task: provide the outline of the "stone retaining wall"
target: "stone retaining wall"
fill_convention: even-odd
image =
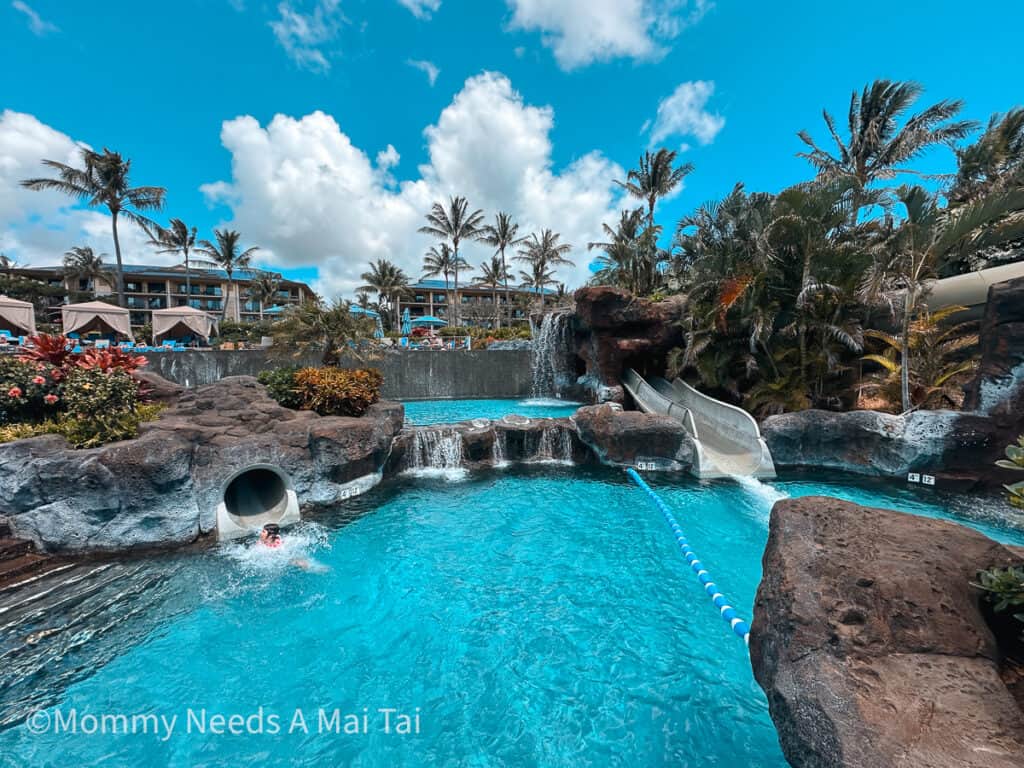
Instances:
[[[517,398],[530,396],[532,387],[531,354],[529,349],[492,351],[428,352],[392,351],[366,361],[348,360],[341,363],[347,367],[377,367],[384,375],[383,398],[401,400],[457,398]],[[271,351],[198,351],[149,353],[145,355],[150,362],[148,369],[171,381],[189,388],[210,384],[229,376],[256,375],[262,370],[284,364],[319,365],[319,355],[313,354],[295,359],[274,355]]]

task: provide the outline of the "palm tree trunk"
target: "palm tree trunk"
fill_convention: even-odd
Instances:
[[[453,313],[451,321],[453,326],[459,326],[459,307],[458,280],[458,251],[455,249],[454,289],[453,292]]]
[[[191,306],[191,302],[192,298],[191,293],[190,275],[189,256],[189,248],[185,247],[183,250],[184,254],[186,282],[187,306]]]
[[[508,274],[505,257],[505,250],[503,246],[500,250],[504,288],[505,309],[510,309],[510,299],[508,279]],[[497,328],[501,329],[501,316],[502,308],[498,306],[497,318],[498,316],[498,323]]]
[[[908,412],[911,408],[910,388],[909,383],[911,362],[910,357],[910,331],[911,317],[914,301],[911,297],[913,292],[912,288],[907,288],[904,312],[902,321],[901,342],[901,387],[902,409],[904,413]]]
[[[118,211],[111,211],[112,221],[112,232],[115,249],[116,263],[116,270],[115,277],[118,302],[118,306],[122,307],[126,306],[124,286],[124,281],[122,257],[119,239],[117,222],[118,218]]]
[[[261,324],[264,320],[264,302],[261,297],[259,300],[259,318]]]
[[[801,381],[806,388],[807,380],[807,352],[806,323],[801,322],[799,326],[799,339],[800,371]],[[805,291],[808,285],[810,278],[811,256],[809,247],[805,241],[805,248],[802,279],[801,286],[801,292]]]

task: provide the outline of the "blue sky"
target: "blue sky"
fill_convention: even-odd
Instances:
[[[575,285],[586,276],[586,244],[624,203],[612,184],[656,138],[698,166],[680,193],[662,205],[659,218],[669,231],[677,217],[745,180],[749,189],[774,191],[811,176],[795,132],[803,127],[824,140],[823,106],[842,117],[851,91],[878,77],[919,80],[927,89],[920,105],[944,98],[964,98],[967,117],[979,120],[1024,102],[1020,84],[1022,3],[992,1],[973,14],[955,2],[757,3],[657,0],[180,0],[174,3],[105,2],[81,11],[81,4],[51,0],[2,0],[0,57],[0,249],[31,264],[56,263],[66,248],[84,242],[112,254],[105,216],[68,209],[61,200],[13,188],[41,152],[70,153],[75,142],[118,150],[133,159],[134,181],[168,188],[166,214],[194,222],[207,237],[214,226],[230,223],[263,249],[264,263],[315,282],[324,293],[350,294],[369,258],[391,257],[414,275],[429,240],[414,232],[430,200],[452,192],[465,192],[476,205],[513,211],[530,228],[553,227],[575,245],[579,268],[562,276]],[[940,149],[918,164],[925,171],[953,169],[952,153]],[[125,245],[130,261],[155,261],[130,234]],[[478,246],[467,254],[476,263],[489,254]]]

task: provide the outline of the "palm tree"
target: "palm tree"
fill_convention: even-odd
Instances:
[[[92,283],[106,272],[106,267],[103,261],[104,254],[95,254],[92,248],[88,246],[74,246],[65,253],[63,259],[63,271],[66,278],[73,280],[85,280]]]
[[[645,202],[647,206],[646,225],[638,243],[639,258],[635,272],[641,279],[644,290],[653,289],[657,271],[658,255],[657,241],[661,231],[655,224],[654,215],[658,200],[672,193],[694,169],[693,163],[684,163],[676,167],[675,163],[678,152],[662,148],[653,154],[647,150],[640,158],[637,169],[629,170],[626,182],[616,181],[618,185],[624,189],[633,197]]]
[[[467,200],[460,196],[451,196],[447,210],[441,203],[435,202],[430,213],[425,216],[429,224],[420,228],[418,232],[431,235],[445,241],[450,241],[452,246],[454,289],[453,325],[458,325],[459,306],[458,281],[460,268],[469,269],[468,264],[460,258],[459,249],[461,241],[479,239],[484,215],[480,209],[470,212]]]
[[[118,219],[120,215],[141,226],[153,225],[150,220],[137,212],[161,210],[167,190],[154,186],[132,187],[129,178],[131,161],[123,159],[120,155],[105,148],[101,154],[82,147],[83,168],[77,168],[52,160],[42,160],[44,165],[56,170],[58,178],[35,178],[22,181],[21,186],[35,190],[56,190],[76,198],[92,207],[105,206],[111,214],[111,224],[116,257],[116,289],[119,306],[125,306],[123,263],[118,231]]]
[[[264,310],[266,302],[272,302],[276,297],[281,285],[281,278],[277,275],[271,272],[260,271],[255,277],[250,284],[248,293],[251,299],[258,302],[259,310],[259,319],[261,323],[264,321]]]
[[[10,275],[13,270],[22,266],[14,259],[2,252],[0,252],[0,272]]]
[[[391,262],[385,259],[379,259],[370,263],[370,269],[362,274],[361,279],[366,283],[358,290],[377,292],[381,306],[387,304],[392,314],[392,327],[397,328],[400,323],[398,315],[398,297],[406,291],[410,281],[404,271]]]
[[[861,298],[867,302],[887,305],[900,325],[901,361],[901,399],[904,413],[912,407],[910,391],[911,365],[911,326],[928,291],[928,281],[936,277],[940,260],[951,253],[961,257],[983,248],[1008,242],[1024,235],[1024,188],[997,193],[980,201],[951,210],[939,208],[938,197],[919,186],[902,186],[896,193],[896,198],[906,209],[906,218],[875,246],[876,260],[866,271],[860,291]]]
[[[214,231],[216,243],[203,239],[195,249],[199,253],[203,254],[207,258],[196,262],[224,270],[227,276],[229,285],[229,294],[234,296],[236,320],[241,321],[240,298],[234,284],[234,272],[239,269],[246,269],[250,266],[253,254],[260,249],[256,246],[241,251],[240,242],[241,235],[238,231],[222,229]],[[225,300],[222,312],[222,318],[227,318],[227,311],[228,301]]]
[[[564,256],[571,251],[572,245],[565,243],[559,243],[560,235],[547,228],[539,235],[535,233],[523,240],[522,247],[515,259],[530,263],[531,269],[530,273],[520,272],[524,284],[528,283],[537,292],[539,303],[538,311],[543,312],[543,288],[553,282],[553,268],[559,266],[572,266],[573,262]]]
[[[673,192],[688,174],[693,173],[694,167],[692,163],[686,163],[674,168],[678,151],[662,148],[653,154],[647,150],[640,158],[638,168],[629,171],[625,182],[615,181],[618,185],[627,191],[630,195],[647,203],[647,227],[652,227],[654,223],[654,212],[657,201]]]
[[[640,230],[643,219],[643,209],[636,209],[629,211],[623,210],[620,215],[620,221],[614,229],[603,223],[602,228],[608,238],[607,242],[588,242],[588,250],[598,248],[605,252],[595,260],[599,267],[591,281],[596,285],[610,285],[622,287],[634,293],[639,293],[640,243]]]
[[[511,215],[503,212],[498,212],[495,217],[494,223],[484,226],[480,241],[495,248],[502,264],[502,272],[505,276],[504,281],[505,307],[511,312],[509,288],[508,282],[511,276],[507,266],[505,254],[506,249],[516,247],[526,239],[517,237],[519,225],[513,221]],[[497,313],[499,329],[501,321],[501,313],[500,308]]]
[[[163,228],[158,225],[154,227],[145,227],[145,230],[150,237],[148,244],[156,248],[158,253],[179,253],[183,254],[186,282],[186,291],[189,301],[191,301],[190,260],[190,253],[196,244],[197,230],[194,226],[190,228],[180,219],[172,217],[167,228]]]
[[[530,264],[529,271],[523,270],[519,272],[520,281],[522,287],[532,291],[536,294],[538,303],[541,308],[543,307],[543,293],[547,286],[554,283],[555,279],[553,270],[547,268],[543,263],[538,261]]]
[[[904,166],[937,144],[950,144],[967,136],[976,127],[972,121],[953,121],[964,105],[961,100],[943,100],[909,117],[900,128],[898,123],[924,90],[916,82],[894,82],[887,80],[877,80],[865,87],[861,93],[853,92],[848,113],[849,139],[845,141],[840,136],[833,117],[826,109],[823,116],[830,135],[836,146],[835,155],[819,147],[807,131],[799,131],[798,136],[811,150],[796,155],[807,160],[817,169],[819,177],[824,180],[848,179],[854,186],[854,202],[851,220],[856,223],[869,186],[877,181],[892,180],[898,173],[917,173]]]
[[[492,290],[492,299],[495,311],[496,328],[501,328],[500,320],[501,312],[498,302],[497,290],[503,286],[507,287],[510,276],[505,265],[503,258],[496,255],[491,257],[490,262],[483,262],[480,266],[481,274],[473,278],[473,282]]]
[[[947,196],[952,205],[961,204],[975,200],[999,188],[1005,189],[1015,186],[1024,186],[1024,108],[1018,106],[1003,115],[997,114],[992,115],[986,129],[974,143],[957,151],[958,169],[957,175]]]
[[[449,277],[456,268],[452,250],[447,243],[442,242],[427,251],[423,259],[423,277],[435,277],[442,274],[445,284],[445,294],[449,303],[449,309],[453,304],[453,298],[449,291]],[[464,267],[469,265],[460,258],[460,266]]]

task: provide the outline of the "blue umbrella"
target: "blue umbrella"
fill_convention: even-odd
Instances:
[[[442,327],[447,325],[447,322],[439,318],[432,316],[423,316],[412,320],[411,325],[415,327],[425,326],[436,327]]]
[[[410,312],[408,308],[403,311],[402,318],[402,326],[401,331],[403,335],[408,335],[411,331],[411,319]]]
[[[375,311],[352,304],[349,308],[350,314],[365,316],[374,319],[379,319],[379,314]]]
[[[375,321],[375,325],[374,336],[375,339],[383,339],[385,335],[380,317],[378,316]]]

